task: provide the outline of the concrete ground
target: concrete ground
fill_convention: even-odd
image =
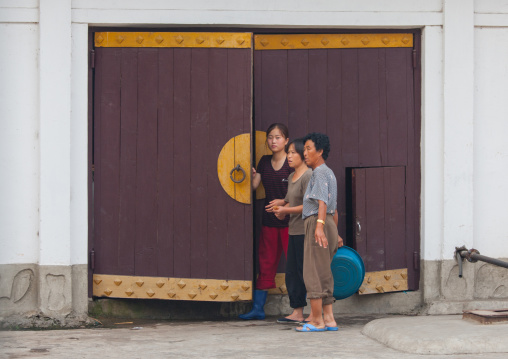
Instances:
[[[385,358],[389,359],[404,358],[427,358],[431,359],[480,358],[499,359],[508,357],[508,324],[482,325],[462,320],[460,316],[411,316],[368,317],[344,316],[337,318],[340,328],[339,332],[297,333],[292,325],[277,324],[275,318],[259,321],[245,322],[239,321],[170,322],[128,319],[124,321],[119,319],[104,321],[102,328],[86,329],[30,331],[0,331],[0,358],[129,358],[254,358]]]

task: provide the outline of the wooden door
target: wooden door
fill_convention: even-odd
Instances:
[[[346,239],[347,244],[354,247],[351,200],[351,169],[361,167],[401,167],[405,169],[406,183],[406,195],[405,238],[407,256],[415,259],[407,265],[414,269],[408,279],[409,289],[417,289],[419,280],[418,264],[419,252],[420,145],[419,33],[402,33],[340,34],[304,34],[256,35],[254,58],[255,130],[265,130],[272,122],[281,122],[288,125],[291,138],[301,137],[310,132],[322,132],[330,136],[331,150],[327,164],[336,174],[338,185],[339,234]]]
[[[93,292],[95,296],[211,301],[251,300],[253,272],[252,215],[251,205],[235,201],[222,189],[217,172],[217,161],[223,146],[238,135],[251,133],[252,71],[251,33],[114,33],[95,33],[94,122],[94,236],[92,249],[94,254]]]
[[[408,275],[414,276],[412,253],[407,251],[406,234],[406,197],[405,193],[406,185],[405,167],[379,167],[377,168],[356,168],[352,170],[352,192],[353,224],[354,235],[353,240],[354,246],[363,259],[367,273],[365,283],[360,289],[360,294],[379,293],[408,290]]]

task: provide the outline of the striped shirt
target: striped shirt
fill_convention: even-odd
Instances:
[[[265,196],[264,206],[267,206],[273,199],[283,199],[286,197],[288,186],[288,176],[295,170],[288,165],[287,157],[282,167],[277,171],[274,170],[271,163],[272,155],[266,155],[261,158],[256,171],[261,175],[261,179],[265,190],[266,198]],[[267,212],[263,208],[262,225],[270,227],[288,227],[289,220],[289,216],[282,220],[277,219],[273,213]]]

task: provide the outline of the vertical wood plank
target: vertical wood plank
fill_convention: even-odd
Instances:
[[[229,139],[242,133],[244,129],[242,120],[244,113],[244,97],[246,89],[244,83],[245,79],[243,75],[242,67],[245,65],[242,50],[234,49],[228,49],[228,66],[227,70],[228,106],[226,125]],[[227,274],[228,279],[242,279],[244,275],[244,257],[247,234],[244,231],[245,206],[234,200],[227,201],[228,217],[228,232],[229,238],[227,250]]]
[[[417,224],[419,211],[418,195],[416,191],[416,184],[419,179],[419,164],[416,168],[416,164],[420,157],[416,147],[420,142],[415,140],[421,128],[415,129],[414,90],[412,56],[412,51],[403,52],[404,57],[405,91],[406,112],[405,114],[407,126],[407,181],[406,224],[407,251],[406,251],[408,270],[408,287],[413,290],[418,284],[419,274],[414,265],[414,260],[413,256],[415,251],[419,251],[419,247],[415,247],[415,242],[420,242],[414,239],[418,237],[418,228]]]
[[[88,67],[87,92],[88,97],[87,114],[88,122],[87,131],[88,150],[87,167],[87,192],[88,206],[87,210],[88,234],[88,251],[87,255],[88,263],[91,264],[91,250],[95,248],[94,241],[95,236],[94,229],[94,177],[93,167],[94,163],[94,120],[95,110],[93,105],[94,103],[94,71],[91,66]],[[89,265],[87,282],[88,286],[88,297],[91,298],[93,294],[93,275],[94,269]],[[88,48],[93,50],[93,33],[89,32],[88,35]]]
[[[330,139],[331,149],[327,164],[333,171],[337,180],[337,188],[338,192],[337,209],[339,216],[339,220],[338,225],[339,233],[344,240],[346,237],[346,204],[345,193],[346,171],[342,164],[342,150],[341,146],[342,138],[342,134],[340,130],[342,99],[342,84],[341,86],[342,76],[341,70],[342,64],[342,59],[340,49],[331,49],[327,51],[327,90],[326,107],[327,133]]]
[[[387,100],[388,134],[388,160],[387,165],[392,166],[402,166],[407,164],[408,132],[408,121],[407,119],[408,109],[406,89],[406,71],[407,61],[406,63],[407,53],[411,54],[411,49],[395,48],[386,52],[386,76]]]
[[[413,169],[409,165],[407,170],[411,170],[414,177],[413,187],[409,193],[413,208],[410,214],[412,217],[408,218],[413,221],[414,231],[414,236],[412,240],[412,248],[408,249],[415,251],[420,255],[420,205],[421,183],[421,161],[420,150],[421,128],[421,63],[420,59],[421,53],[421,34],[417,32],[414,36],[414,49],[417,61],[415,68],[410,68],[408,76],[412,77],[409,85],[413,91],[408,91],[408,96],[411,94],[414,129],[412,139],[413,141],[411,146],[414,150],[412,157],[414,161]],[[410,290],[416,290],[419,288],[420,272],[420,263],[416,263],[417,267],[416,270],[413,266],[413,271],[409,272],[408,279],[408,286]]]
[[[227,244],[229,239],[228,228],[228,221],[227,202],[231,199],[222,189],[216,173],[217,160],[221,150],[224,145],[229,139],[224,123],[227,116],[228,94],[227,72],[228,64],[228,59],[227,52],[221,49],[211,49],[209,56],[209,79],[208,83],[209,99],[209,144],[210,148],[207,152],[208,157],[207,161],[214,169],[215,173],[210,173],[208,180],[208,186],[219,189],[208,192],[208,201],[207,205],[208,217],[208,236],[209,240],[208,253],[209,259],[207,263],[207,278],[221,278],[227,271]]]
[[[264,132],[270,124],[277,122],[287,124],[287,107],[288,103],[287,98],[287,51],[258,51],[262,53],[262,75],[263,90],[261,94],[262,100],[262,112],[261,116],[262,120],[261,127]]]
[[[287,88],[288,96],[288,125],[291,139],[299,138],[305,136],[308,132],[308,102],[309,80],[309,50],[293,50],[287,52],[287,62],[288,84]]]
[[[359,136],[359,166],[381,166],[381,161],[380,145],[379,136],[380,132],[379,119],[379,100],[378,49],[363,49],[358,52],[359,90],[358,106]]]
[[[386,167],[388,164],[388,129],[387,106],[387,89],[386,84],[387,80],[386,75],[386,49],[379,49],[378,58],[378,85],[379,91],[379,142],[381,165]]]
[[[190,156],[190,175],[191,181],[190,198],[191,210],[194,214],[191,219],[192,223],[190,227],[190,261],[192,278],[206,278],[207,274],[208,247],[207,228],[208,219],[207,212],[201,209],[207,208],[207,194],[208,190],[207,181],[208,173],[214,174],[213,165],[207,163],[208,133],[209,129],[208,124],[208,60],[209,49],[192,49],[191,64],[191,88],[190,107],[191,135],[189,139],[191,143]]]
[[[96,255],[98,260],[101,264],[100,270],[110,273],[116,273],[118,269],[118,255],[117,251],[118,241],[119,181],[120,134],[119,130],[120,126],[120,73],[121,63],[120,49],[110,49],[102,52],[102,88],[100,100],[101,113],[99,127],[100,166],[97,170],[101,180],[100,187],[101,206],[99,211],[101,219],[99,239],[95,242],[99,245]]]
[[[189,278],[191,276],[190,259],[190,250],[191,198],[190,194],[191,172],[189,156],[191,150],[190,141],[191,134],[190,127],[190,112],[191,78],[190,74],[191,68],[191,49],[183,48],[174,49],[174,168],[178,170],[178,175],[174,175],[174,236],[175,240],[174,253],[174,275],[177,277]]]
[[[174,275],[174,223],[173,219],[174,215],[174,175],[175,173],[173,159],[174,150],[173,146],[175,134],[173,129],[174,123],[173,112],[174,108],[173,103],[173,82],[174,76],[173,69],[174,65],[173,60],[173,49],[159,49],[158,54],[158,74],[159,78],[158,89],[158,111],[157,115],[158,125],[158,189],[158,221],[157,225],[158,231],[158,251],[157,256],[158,276],[171,277]]]
[[[366,271],[378,271],[386,269],[385,256],[385,230],[384,225],[385,209],[384,200],[385,202],[383,168],[370,168],[366,170],[366,211],[367,241],[367,256]]]
[[[358,50],[354,49],[345,49],[342,53],[342,87],[347,90],[342,91],[342,102],[341,117],[343,120],[341,124],[342,141],[341,142],[343,167],[358,167],[359,148],[358,139],[359,134],[358,121],[358,94],[359,88],[358,83],[359,79],[358,70]]]
[[[264,131],[267,129],[263,127],[264,121],[262,116],[263,114],[262,107],[263,103],[262,103],[263,83],[262,79],[263,67],[263,51],[254,51],[253,58],[254,63],[253,66],[253,77],[254,85],[253,83],[254,93],[254,105],[253,112],[254,126],[254,130],[260,131]]]
[[[158,208],[157,201],[158,184],[157,179],[157,125],[158,57],[156,49],[145,49],[138,54],[138,127],[137,150],[137,172],[136,181],[137,185],[136,198],[136,240],[135,269],[136,275],[151,276],[157,276],[157,212]]]
[[[309,83],[308,106],[308,132],[316,132],[327,133],[326,122],[326,114],[327,98],[326,94],[327,78],[327,50],[322,50],[319,49],[315,50],[309,51]]]
[[[385,215],[384,219],[385,227],[385,243],[384,247],[386,255],[386,270],[395,269],[407,268],[406,251],[406,215],[405,196],[404,192],[405,188],[405,167],[383,167],[383,171],[385,202]]]
[[[362,258],[366,266],[368,261],[367,244],[367,240],[368,231],[366,219],[366,170],[363,169],[356,168],[352,170],[352,201],[353,221],[350,225],[354,227],[353,234],[353,246]]]
[[[93,138],[92,143],[94,152],[93,157],[94,170],[93,177],[93,201],[91,202],[94,206],[93,213],[94,218],[91,224],[94,232],[93,239],[93,249],[95,253],[95,272],[99,273],[102,271],[103,261],[100,255],[101,251],[102,217],[101,213],[102,198],[101,194],[102,190],[101,169],[101,129],[102,99],[103,66],[102,67],[104,49],[96,49],[95,56],[96,62],[94,84],[94,108],[93,131]]]
[[[251,147],[250,149],[251,161],[255,158],[253,128],[253,49],[247,49],[245,50],[241,50],[240,54],[242,55],[241,62],[243,80],[242,81],[244,87],[243,94],[243,133],[250,133]],[[244,233],[246,234],[243,259],[244,257],[244,274],[243,279],[253,278],[253,204],[252,191],[251,193],[251,205],[244,205]],[[245,170],[250,172],[250,167]]]
[[[137,155],[137,122],[138,104],[137,100],[138,96],[137,89],[138,80],[137,76],[138,64],[137,58],[139,50],[130,48],[121,49],[121,117],[120,134],[121,138],[120,147],[120,187],[119,230],[118,252],[119,272],[123,274],[133,275],[135,270],[136,223],[136,189]]]

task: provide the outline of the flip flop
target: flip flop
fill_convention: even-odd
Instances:
[[[325,330],[325,328],[317,328],[311,324],[304,324],[301,329],[295,328],[296,331],[301,332],[324,332]]]
[[[301,323],[301,321],[297,320],[295,320],[287,318],[279,318],[277,321],[277,323],[288,324]]]
[[[335,327],[330,327],[326,326],[325,329],[327,331],[338,331],[338,327],[337,326]]]

